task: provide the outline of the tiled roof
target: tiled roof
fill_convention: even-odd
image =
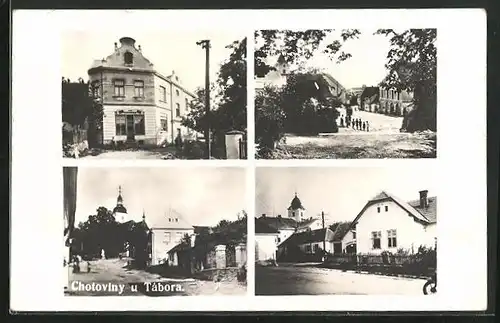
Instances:
[[[426,218],[427,218],[430,223],[436,223],[437,221],[437,197],[428,197],[428,206],[424,208],[420,207],[420,200],[415,200],[407,202],[409,204]]]
[[[334,241],[334,233],[328,228],[323,228],[325,229],[320,229],[301,232],[299,233],[295,233],[286,240],[286,244],[291,244],[298,245],[306,243],[320,242],[325,241]]]
[[[255,218],[255,233],[258,234],[269,234],[278,233],[278,230],[274,228],[269,225],[261,218]]]

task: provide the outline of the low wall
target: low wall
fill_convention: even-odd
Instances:
[[[220,269],[212,268],[197,272],[193,274],[193,278],[202,280],[215,281],[238,281],[238,271],[241,269],[234,267],[227,267],[229,268]]]

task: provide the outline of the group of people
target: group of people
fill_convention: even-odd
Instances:
[[[353,120],[352,116],[347,116],[341,115],[340,118],[340,126],[349,128],[352,127],[352,129],[357,130],[365,131],[369,132],[370,127],[368,121],[362,121],[361,118],[354,118]]]

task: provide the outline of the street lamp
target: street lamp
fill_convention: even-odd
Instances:
[[[207,159],[210,159],[211,155],[210,132],[210,120],[211,122],[210,113],[210,90],[209,67],[209,58],[210,44],[210,40],[202,40],[195,43],[202,47],[206,52],[206,63],[205,86],[205,103],[206,127],[205,131],[206,149]]]

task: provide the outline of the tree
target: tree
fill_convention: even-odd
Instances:
[[[335,60],[339,63],[351,57],[351,54],[341,51],[342,43],[350,39],[355,39],[359,37],[360,31],[356,29],[345,29],[341,30],[339,35],[340,39],[331,40],[327,38],[334,32],[334,29],[314,30],[296,31],[288,30],[284,31],[276,30],[260,30],[255,33],[256,50],[254,55],[255,59],[255,76],[262,77],[275,68],[268,64],[267,57],[281,55],[286,63],[298,65],[311,58],[320,51],[328,55],[331,60]]]
[[[247,120],[246,118],[247,114],[246,99],[247,95],[246,72],[246,37],[242,40],[235,41],[225,47],[232,50],[228,59],[221,64],[217,79],[211,86],[211,93],[215,93],[215,106],[207,118],[204,104],[205,94],[205,90],[200,88],[196,90],[197,99],[190,109],[190,113],[182,120],[183,125],[190,127],[200,132],[205,129],[207,120],[210,121],[211,131],[216,138],[221,138],[228,130],[235,130],[246,131]]]
[[[380,85],[386,87],[413,92],[414,96],[415,109],[407,116],[407,120],[404,120],[402,129],[410,132],[424,130],[429,130],[436,131],[436,110],[437,102],[436,98],[437,82],[436,74],[437,70],[437,60],[435,43],[437,34],[437,29],[411,29],[398,33],[391,29],[379,29],[376,34],[384,35],[390,38],[390,49],[387,56],[388,61],[385,66],[388,70],[387,76]]]
[[[256,142],[260,148],[260,154],[265,156],[274,148],[274,144],[281,139],[285,131],[284,125],[285,115],[284,111],[281,106],[282,101],[281,92],[278,88],[274,87],[266,86],[262,92],[257,93],[255,100],[255,130]]]

